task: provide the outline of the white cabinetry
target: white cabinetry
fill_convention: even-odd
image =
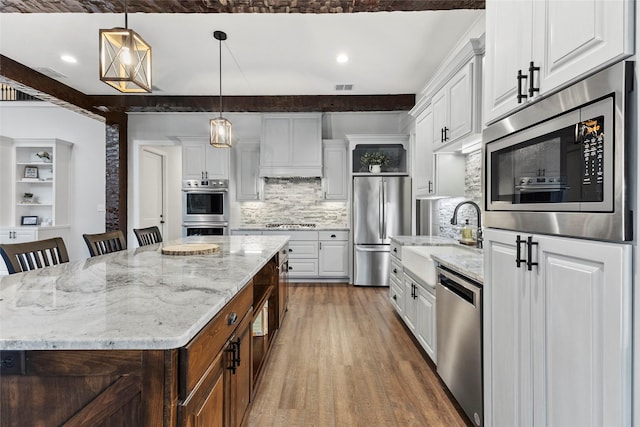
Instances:
[[[414,334],[416,338],[432,360],[436,363],[436,343],[435,290],[418,279],[411,272],[405,268],[404,271],[404,294],[405,302],[403,319],[408,327]]]
[[[348,262],[348,231],[319,231],[319,276],[324,277],[343,278],[348,277],[349,273]]]
[[[471,61],[465,65],[433,96],[431,103],[433,110],[433,139],[436,149],[443,145],[457,140],[471,133],[474,128],[473,114],[474,108],[481,108],[481,105],[474,105],[473,81],[475,61]]]
[[[510,1],[488,0],[486,6],[486,40],[484,112],[486,123],[493,122],[543,94],[548,94],[633,53],[633,0],[587,0],[565,1],[537,0]],[[523,77],[518,79],[519,72]]]
[[[260,155],[260,176],[273,177],[283,176],[288,177],[294,176],[309,177],[315,177],[322,176],[322,151],[321,128],[321,113],[269,113],[262,116],[262,133]]]
[[[484,373],[485,425],[503,426],[564,425],[592,425],[631,426],[631,245],[607,243],[487,229],[485,233],[485,275],[483,316],[484,340]],[[527,261],[534,263],[529,270]],[[522,262],[517,266],[518,255]]]
[[[182,143],[182,165],[183,169],[182,173],[183,179],[194,179],[198,180],[207,179],[229,179],[229,162],[230,156],[229,149],[225,148],[215,148],[210,145],[208,139],[197,137],[190,138],[186,137],[179,138]]]
[[[243,142],[234,146],[237,161],[236,168],[236,200],[240,201],[259,200],[261,196],[261,180],[258,173],[259,169],[259,158],[260,148],[258,142],[252,143]]]
[[[346,141],[342,140],[323,140],[323,175],[324,199],[329,200],[347,200],[347,186],[348,178]]]
[[[465,158],[462,154],[445,152],[433,153],[433,127],[434,114],[430,105],[416,119],[415,147],[413,159],[413,174],[416,185],[416,197],[441,196],[464,196],[465,188]]]

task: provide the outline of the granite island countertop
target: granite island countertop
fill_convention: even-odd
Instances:
[[[0,350],[39,350],[62,349],[72,350],[113,349],[147,350],[179,348],[188,343],[252,278],[288,241],[287,236],[223,236],[199,237],[195,236],[123,251],[0,278]],[[163,255],[160,248],[164,245],[190,242],[203,242],[219,244],[221,250],[214,254],[181,256]]]

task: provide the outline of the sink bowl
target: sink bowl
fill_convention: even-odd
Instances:
[[[452,246],[404,246],[402,249],[402,265],[427,284],[434,287],[437,281],[436,274],[436,263],[430,256],[434,254],[440,255],[457,254],[467,254],[471,251],[462,247]]]

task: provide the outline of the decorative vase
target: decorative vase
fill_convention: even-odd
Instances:
[[[371,164],[373,165],[369,165],[369,172],[374,173],[380,173],[381,171],[381,165],[375,165]]]

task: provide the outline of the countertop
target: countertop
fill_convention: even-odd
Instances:
[[[0,279],[0,350],[97,349],[169,349],[183,347],[213,318],[288,241],[288,236],[219,236],[201,237],[196,236],[118,252],[23,273],[4,276]],[[220,245],[220,252],[208,255],[174,256],[161,254],[162,245],[189,242],[206,242]]]
[[[453,254],[431,255],[431,258],[437,262],[464,276],[468,277],[482,284],[484,276],[483,253],[482,249],[475,248],[460,244],[457,240],[445,237],[435,236],[395,236],[390,239],[403,246],[455,246],[464,247],[465,251],[458,254]]]

